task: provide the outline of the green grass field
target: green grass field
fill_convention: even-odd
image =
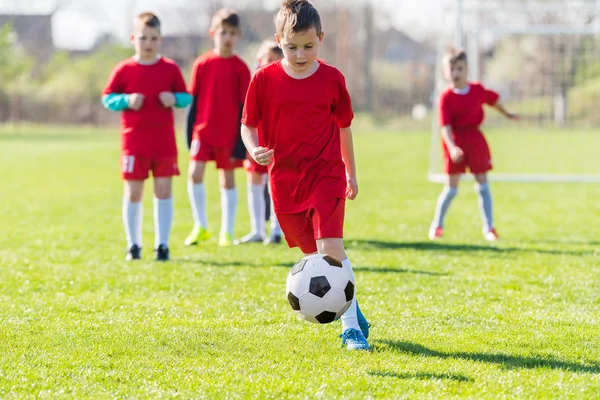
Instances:
[[[372,323],[371,352],[351,353],[340,347],[340,323],[320,327],[298,319],[287,304],[284,287],[288,268],[301,256],[297,250],[254,246],[219,249],[214,240],[197,249],[181,245],[192,224],[184,177],[175,180],[176,213],[171,248],[172,262],[153,263],[151,251],[153,236],[151,196],[145,197],[144,262],[126,263],[120,212],[122,192],[120,180],[118,136],[111,130],[0,127],[0,177],[0,398],[8,398],[358,398],[600,398],[600,184],[570,184],[493,183],[496,219],[502,242],[490,245],[481,238],[477,201],[471,183],[464,183],[447,220],[446,238],[433,244],[425,238],[440,186],[426,181],[430,135],[358,132],[355,137],[361,195],[347,207],[346,244],[356,272],[361,307]],[[520,156],[525,146],[536,146],[535,134],[494,136],[492,145],[510,150],[496,161],[508,170],[531,167]],[[583,154],[597,154],[598,147],[555,132],[567,170]],[[220,219],[216,173],[211,167],[208,178],[210,223],[216,233]],[[240,203],[237,236],[248,232],[244,176],[240,171]],[[184,171],[187,163],[184,150],[179,163]]]

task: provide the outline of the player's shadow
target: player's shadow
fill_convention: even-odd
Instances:
[[[398,242],[375,240],[353,239],[345,240],[347,249],[374,250],[394,250],[409,249],[423,251],[441,251],[448,252],[452,251],[469,252],[489,252],[498,254],[502,254],[520,252],[526,252],[555,255],[574,255],[578,256],[587,255],[592,255],[595,253],[590,250],[560,250],[520,247],[499,247],[491,245],[461,244],[463,243],[447,243],[431,241],[416,241]]]
[[[353,265],[353,271],[365,272],[384,273],[412,274],[422,275],[439,276],[446,276],[450,274],[443,272],[435,272],[431,271],[417,270],[401,268],[384,267],[368,266],[359,266]],[[276,266],[291,268],[294,266],[294,263],[281,263]]]
[[[225,268],[230,267],[270,268],[274,267],[278,267],[290,269],[294,266],[294,262],[272,263],[254,263],[246,261],[242,262],[233,260],[227,261],[218,261],[214,259],[204,259],[200,257],[195,257],[193,258],[172,259],[170,262],[181,264],[197,264],[208,267],[221,267]],[[363,272],[386,273],[409,274],[436,276],[447,276],[449,273],[399,268],[386,267],[364,266],[354,266],[352,270]]]
[[[419,344],[408,342],[389,340],[376,340],[374,341],[381,350],[389,349],[389,350],[417,355],[447,359],[461,359],[479,362],[502,365],[507,369],[542,368],[581,373],[600,374],[600,363],[586,364],[565,361],[543,357],[527,356],[516,356],[508,354],[496,353],[454,352],[444,352],[431,349]]]
[[[472,378],[462,375],[456,374],[441,374],[421,372],[413,372],[399,373],[388,371],[368,371],[369,375],[378,377],[387,378],[393,378],[411,380],[447,380],[463,382],[475,382]]]

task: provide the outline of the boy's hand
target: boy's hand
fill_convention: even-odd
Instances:
[[[516,114],[511,113],[507,113],[507,117],[512,120],[519,120],[519,116]]]
[[[144,95],[138,93],[134,93],[129,96],[128,103],[129,108],[133,110],[137,111],[142,107],[144,100]]]
[[[174,106],[176,101],[175,95],[171,92],[166,92],[166,91],[160,93],[159,98],[160,101],[165,108],[169,108]]]
[[[461,162],[464,156],[464,153],[462,149],[457,146],[455,146],[450,149],[450,156],[452,161],[456,163]]]
[[[353,200],[357,197],[358,193],[358,186],[356,178],[348,176],[347,178],[347,182],[346,197],[351,200]]]
[[[256,146],[252,151],[251,155],[254,160],[259,164],[264,166],[267,165],[272,162],[273,158],[273,150],[269,150],[263,147],[259,146]]]

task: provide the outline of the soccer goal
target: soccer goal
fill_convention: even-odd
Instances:
[[[446,25],[454,27],[454,37],[441,35],[438,45],[436,82],[433,97],[433,115],[428,179],[438,182],[443,181],[442,164],[437,104],[438,96],[446,84],[443,78],[441,61],[443,53],[451,46],[460,47],[468,51],[469,79],[482,82],[486,86],[500,93],[502,102],[508,110],[520,115],[520,121],[505,120],[493,109],[485,109],[486,119],[482,128],[490,144],[494,168],[489,178],[496,181],[533,182],[600,182],[600,0],[451,0],[453,4],[449,14],[454,21],[446,21]]]

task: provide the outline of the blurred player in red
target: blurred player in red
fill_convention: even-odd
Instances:
[[[343,74],[335,68],[318,60],[317,55],[324,36],[319,13],[309,0],[285,0],[276,17],[276,38],[285,58],[256,71],[249,87],[242,120],[242,137],[250,155],[261,165],[268,165],[274,207],[289,247],[299,247],[304,254],[329,254],[342,260],[344,266],[353,271],[343,245],[343,230],[346,198],[353,200],[358,194],[351,126],[354,114]],[[355,297],[349,309],[342,317],[342,342],[350,350],[368,350],[369,346],[367,340],[369,324],[358,309]]]
[[[281,241],[281,230],[275,213],[272,207],[274,202],[268,201],[270,208],[271,231],[269,237],[266,238],[266,212],[268,191],[267,174],[267,167],[259,164],[250,157],[244,162],[248,176],[248,203],[251,227],[251,232],[237,241],[236,244],[240,244],[258,242],[262,242],[266,245],[280,243]],[[258,68],[281,59],[283,55],[282,51],[278,46],[276,42],[272,40],[266,40],[261,45],[257,54],[257,66]]]
[[[158,50],[162,40],[160,21],[153,13],[142,13],[135,19],[132,40],[135,50],[135,55],[119,63],[113,70],[103,92],[103,104],[110,110],[122,112],[122,177],[125,182],[125,192],[122,211],[128,246],[126,258],[129,260],[141,258],[142,236],[142,202],[144,183],[151,171],[154,178],[154,196],[155,243],[156,259],[162,261],[169,260],[169,250],[168,246],[173,217],[172,177],[179,175],[174,124],[173,107],[184,108],[190,104],[191,96],[187,93],[184,79],[178,66],[171,60],[158,55]]]
[[[480,127],[484,119],[483,105],[486,104],[494,108],[508,118],[516,120],[517,116],[506,111],[499,101],[499,96],[496,92],[486,89],[480,83],[467,82],[467,59],[465,51],[451,50],[444,56],[444,74],[450,86],[440,95],[439,110],[445,172],[447,176],[447,180],[444,188],[438,199],[433,221],[430,227],[429,238],[434,239],[442,237],[445,217],[452,200],[456,196],[461,175],[468,169],[473,174],[476,181],[475,189],[479,197],[479,203],[483,224],[483,235],[486,240],[493,241],[499,239],[493,223],[492,199],[486,172],[492,169],[492,161],[489,147]]]
[[[241,35],[239,15],[230,9],[221,9],[213,16],[209,33],[214,41],[214,49],[200,56],[194,63],[189,88],[193,100],[188,120],[188,137],[191,136],[188,190],[194,221],[194,228],[185,241],[186,246],[193,245],[211,238],[208,230],[206,198],[204,179],[206,163],[214,160],[219,173],[222,215],[219,242],[220,247],[233,245],[233,238],[238,196],[235,186],[234,169],[242,167],[246,154],[240,139],[240,116],[250,78],[250,70],[241,58],[235,55],[234,51]],[[238,152],[234,151],[239,142]]]

